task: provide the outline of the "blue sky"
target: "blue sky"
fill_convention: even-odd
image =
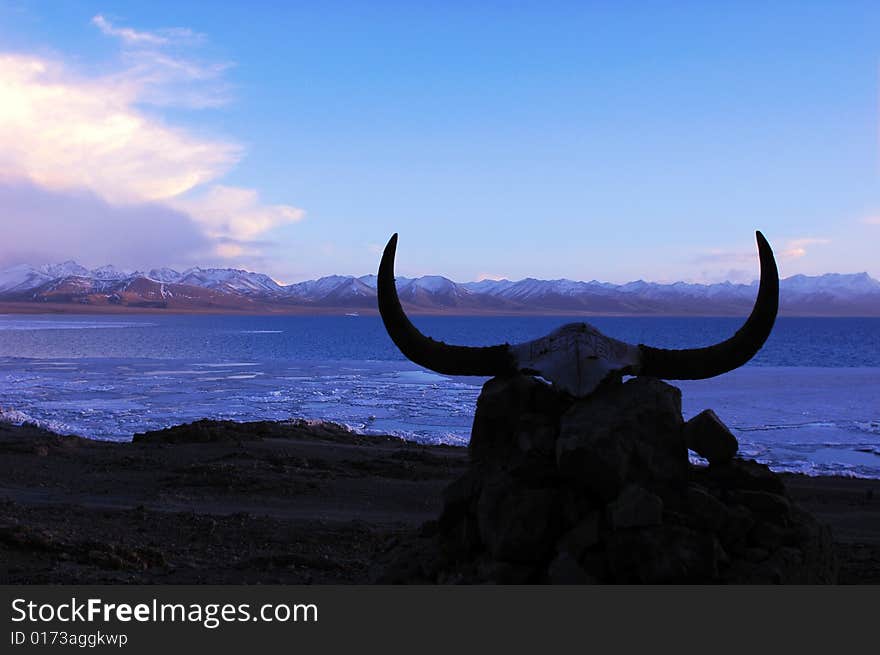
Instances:
[[[398,273],[405,275],[440,274],[462,282],[483,277],[687,281],[751,280],[758,275],[753,233],[760,228],[775,248],[782,275],[865,271],[880,278],[880,154],[878,125],[880,6],[875,2],[784,3],[470,2],[23,2],[0,0],[0,176],[0,215],[6,214],[0,264],[71,257],[93,265],[221,265],[265,271],[286,283],[333,273],[374,273],[381,247],[393,231],[399,232]]]

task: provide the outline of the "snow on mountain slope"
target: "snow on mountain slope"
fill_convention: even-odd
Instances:
[[[803,294],[826,293],[845,296],[849,295],[880,292],[880,281],[875,280],[866,273],[848,274],[839,274],[833,273],[815,277],[800,275],[796,275],[781,281],[781,290],[786,292]]]
[[[155,268],[146,273],[125,271],[109,264],[90,271],[72,260],[59,264],[36,267],[22,264],[0,270],[0,297],[14,301],[47,300],[58,302],[121,302],[132,306],[167,305],[172,297],[174,306],[187,306],[188,302],[211,307],[255,307],[254,302],[266,305],[376,308],[376,275],[352,276],[334,275],[281,287],[267,275],[242,270],[193,267],[181,273],[169,268]],[[476,310],[638,313],[706,313],[737,314],[749,311],[757,292],[757,281],[748,284],[720,283],[707,285],[681,282],[662,284],[639,280],[623,284],[566,280],[485,280],[460,284],[441,276],[430,275],[417,278],[395,278],[401,302],[419,309],[449,309]],[[865,273],[812,276],[796,275],[781,281],[780,305],[784,312],[854,315],[880,315],[880,283]]]
[[[351,276],[334,275],[289,285],[283,288],[286,295],[293,298],[305,299],[320,299],[332,293],[338,289],[350,283],[354,278]]]
[[[497,294],[513,285],[515,283],[507,279],[495,280],[488,279],[475,282],[467,282],[460,285],[468,289],[473,292],[481,294]]]
[[[76,262],[71,260],[59,264],[42,266],[39,270],[54,279],[71,276],[89,277],[90,271]]]
[[[132,273],[120,270],[112,265],[107,265],[94,269],[90,273],[93,278],[105,280],[121,280],[132,276]]]
[[[265,274],[254,273],[238,269],[205,269],[194,267],[180,274],[176,283],[248,294],[261,293],[278,293],[282,292],[282,287]]]
[[[0,272],[0,294],[10,293],[11,294],[24,292],[38,287],[49,282],[53,279],[50,275],[27,264],[21,264],[6,269]]]
[[[378,277],[374,274],[369,274],[357,278],[360,282],[373,289],[377,289]],[[397,278],[398,283],[406,278]]]
[[[415,279],[398,282],[397,289],[399,298],[403,302],[426,306],[455,307],[468,304],[473,300],[474,294],[467,289],[441,276],[425,276]]]
[[[176,270],[169,268],[153,268],[146,275],[147,278],[155,281],[167,283],[175,283],[179,281],[182,275]]]

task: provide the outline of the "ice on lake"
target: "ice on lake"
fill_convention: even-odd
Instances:
[[[445,377],[404,362],[229,362],[84,359],[61,362],[0,358],[0,406],[6,409],[7,420],[42,422],[56,429],[100,439],[129,440],[135,433],[204,418],[244,420],[326,419],[342,423],[365,433],[388,433],[427,443],[467,444],[477,397],[484,378]],[[880,478],[880,368],[746,367],[709,380],[673,382],[681,389],[685,419],[711,407],[739,438],[742,453],[771,465],[775,470],[819,474],[838,474]]]
[[[380,317],[286,316],[188,316],[184,315],[116,316],[38,316],[0,315],[0,404],[8,421],[38,421],[57,431],[102,439],[127,440],[135,433],[204,418],[244,420],[324,419],[343,423],[366,433],[389,433],[424,442],[467,443],[482,378],[441,376],[406,362],[385,331]],[[683,391],[683,409],[686,419],[709,407],[714,410],[739,438],[742,452],[781,471],[880,477],[880,319],[779,318],[767,343],[747,366],[710,380],[673,382]],[[668,348],[690,347],[722,341],[740,327],[741,318],[638,317],[591,317],[589,321],[611,337]],[[559,317],[485,317],[419,316],[413,319],[431,337],[461,344],[519,343],[545,335],[566,321]]]

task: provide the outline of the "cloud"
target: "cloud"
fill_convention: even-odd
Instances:
[[[243,148],[231,139],[211,137],[163,121],[155,112],[144,112],[142,105],[200,107],[218,105],[228,100],[227,87],[222,78],[230,64],[202,62],[176,49],[197,44],[202,36],[182,27],[149,32],[116,25],[100,14],[91,21],[103,33],[119,40],[122,47],[116,69],[99,75],[79,73],[59,58],[0,52],[0,182],[7,191],[3,201],[42,211],[17,224],[13,239],[0,243],[0,250],[8,254],[12,248],[22,248],[58,225],[60,215],[95,230],[88,252],[93,252],[103,241],[111,257],[111,243],[119,244],[134,222],[145,220],[150,211],[164,218],[163,228],[176,221],[180,224],[185,247],[229,259],[260,254],[259,236],[281,225],[301,220],[305,212],[289,204],[263,204],[256,190],[223,185],[220,181],[243,157]],[[102,220],[88,221],[85,212],[59,210],[63,198],[80,198],[74,205],[81,208],[87,197]],[[64,257],[81,256],[73,249],[81,240],[73,239]],[[23,197],[34,200],[39,189],[44,195],[43,202],[24,202]],[[173,230],[161,231],[165,238],[174,239]],[[12,188],[25,196],[15,200]],[[200,239],[190,238],[195,229]]]
[[[17,263],[50,263],[72,258],[91,266],[115,263],[127,268],[143,268],[166,265],[186,265],[195,257],[209,256],[215,245],[190,216],[163,205],[154,203],[113,205],[89,191],[75,190],[52,191],[27,182],[0,182],[0,204],[3,214],[3,246],[0,250],[0,263],[4,266]]]
[[[871,216],[864,218],[862,222],[866,224],[873,225],[880,225],[880,215],[875,216]]]
[[[737,284],[749,284],[756,280],[756,271],[746,269],[734,268],[720,268],[716,270],[701,270],[698,276],[693,276],[685,281],[693,283],[708,284],[712,284],[726,282],[731,282]],[[668,282],[679,281],[676,279],[669,279]]]
[[[139,103],[160,106],[186,107],[195,109],[220,106],[230,101],[230,87],[223,79],[223,75],[232,65],[228,62],[204,62],[195,58],[191,47],[204,41],[204,36],[185,28],[173,28],[150,32],[116,27],[100,14],[91,20],[105,35],[118,38],[122,44],[121,56],[124,66],[119,72],[109,77],[112,82],[121,87],[129,88]]]
[[[743,283],[748,283],[756,278],[757,269],[753,269],[757,264],[758,258],[755,250],[740,250],[717,248],[705,251],[692,258],[693,262],[704,267],[699,276],[688,280],[692,282],[705,283],[712,283],[724,281]],[[804,258],[808,255],[813,245],[822,245],[830,243],[830,238],[801,237],[787,240],[782,247],[774,248],[774,255],[778,262],[785,262]]]
[[[29,56],[1,55],[0,60],[0,177],[7,179],[24,179],[53,190],[82,188],[89,189],[109,201],[118,203],[155,201],[175,197],[222,175],[240,158],[241,148],[228,141],[202,138],[164,124],[136,109],[137,90],[114,79],[82,79],[72,74],[60,63]]]
[[[205,192],[192,198],[176,200],[171,204],[189,214],[202,225],[210,236],[220,239],[224,238],[240,241],[248,241],[278,226],[300,221],[304,216],[304,210],[288,205],[267,205],[260,202],[258,193],[254,190],[220,185],[214,185]],[[222,251],[230,253],[235,251],[227,240]]]
[[[138,104],[160,107],[181,107],[189,109],[201,109],[226,105],[231,99],[230,86],[223,81],[222,75],[232,66],[228,63],[202,63],[153,51],[139,51],[122,54],[128,67],[115,77],[121,86],[127,85],[135,89],[139,99]]]
[[[175,41],[201,41],[204,37],[186,28],[167,28],[156,32],[140,31],[125,27],[117,27],[102,15],[98,14],[93,17],[91,21],[103,34],[121,39],[125,43],[131,45],[166,45]]]
[[[756,256],[754,251],[738,251],[719,249],[710,249],[694,257],[692,261],[698,264],[708,263],[729,265],[736,264],[747,264],[755,261]]]
[[[822,245],[830,243],[830,240],[825,238],[798,238],[787,242],[785,249],[779,253],[779,258],[784,260],[787,259],[798,259],[808,255],[807,247],[814,245]]]
[[[744,251],[721,249],[711,249],[693,258],[694,263],[712,263],[721,265],[750,264],[757,260],[755,250]],[[788,240],[783,248],[775,250],[775,256],[781,260],[800,259],[808,254],[808,247],[815,245],[822,245],[830,243],[830,239],[824,238],[803,237]]]

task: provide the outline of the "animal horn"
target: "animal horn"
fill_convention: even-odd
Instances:
[[[378,307],[386,329],[392,340],[405,356],[416,364],[443,374],[492,376],[516,373],[517,366],[507,344],[485,347],[469,347],[450,345],[432,339],[422,334],[410,321],[403,310],[396,289],[394,273],[394,265],[398,235],[394,233],[386,246],[380,264],[377,283]]]
[[[749,361],[761,348],[771,332],[778,310],[779,283],[777,266],[770,246],[759,230],[756,234],[759,254],[761,276],[757,298],[750,316],[739,330],[730,339],[709,347],[679,350],[658,349],[640,344],[641,358],[640,375],[669,379],[703,379],[719,375],[739,367]]]

